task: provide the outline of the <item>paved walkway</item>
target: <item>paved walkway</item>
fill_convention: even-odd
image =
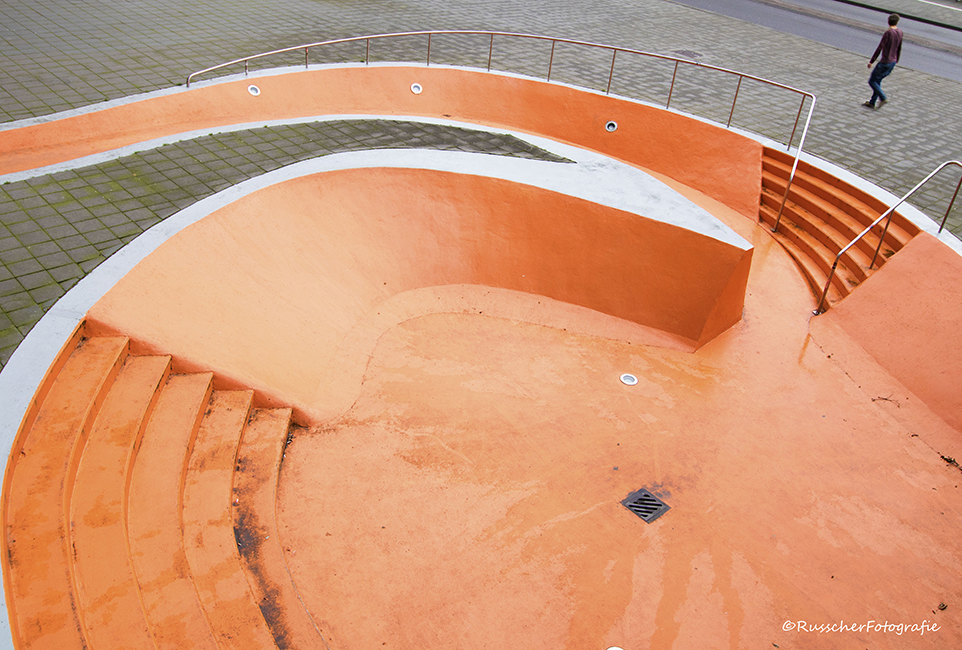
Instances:
[[[898,13],[902,16],[941,26],[962,30],[962,3],[947,0],[923,2],[915,0],[838,0],[850,4],[870,8],[889,13]]]
[[[905,192],[941,162],[962,157],[962,84],[900,68],[885,82],[893,100],[882,110],[870,112],[859,105],[868,96],[866,58],[823,45],[662,0],[533,1],[497,0],[374,2],[365,4],[298,0],[264,0],[254,3],[214,0],[201,4],[179,0],[95,1],[81,5],[65,0],[11,0],[0,5],[0,123],[34,117],[183,83],[190,72],[246,54],[339,37],[425,29],[484,29],[533,33],[592,41],[661,53],[690,53],[699,61],[755,74],[811,91],[820,99],[806,149],[899,194]],[[81,276],[146,227],[206,193],[237,180],[225,169],[236,166],[248,173],[258,167],[285,164],[279,152],[243,141],[238,155],[231,135],[227,140],[199,140],[180,146],[178,156],[164,148],[104,165],[0,186],[0,365],[46,308]],[[914,0],[886,0],[885,8],[938,20],[955,20],[959,12]],[[928,189],[914,203],[931,215],[944,214],[956,176]],[[130,173],[141,164],[163,177],[153,182],[133,181]],[[329,147],[366,147],[365,138],[347,136]],[[952,230],[962,234],[962,208],[954,209]],[[423,137],[414,132],[404,132],[399,144]],[[230,149],[237,158],[219,156],[212,149]]]

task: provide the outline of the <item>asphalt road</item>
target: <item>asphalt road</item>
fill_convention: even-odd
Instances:
[[[831,0],[674,0],[680,4],[713,12],[815,41],[866,57],[866,65],[878,42],[881,34],[887,26],[886,13]],[[962,81],[962,32],[904,18],[899,24],[906,36],[900,65],[909,68],[957,81]],[[962,3],[948,2],[942,6],[958,5],[962,13]]]

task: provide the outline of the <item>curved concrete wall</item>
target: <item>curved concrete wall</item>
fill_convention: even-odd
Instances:
[[[319,412],[317,388],[343,341],[358,324],[375,317],[379,306],[399,294],[442,285],[480,285],[554,299],[665,331],[694,348],[740,320],[752,251],[679,227],[538,187],[479,176],[422,169],[377,168],[344,170],[300,177],[252,193],[179,232],[139,264],[88,312],[91,322],[103,330],[123,332],[150,349],[163,350],[193,369],[208,368],[309,413]]]
[[[18,129],[0,131],[0,174],[32,169],[96,153],[185,132],[241,124],[335,114],[418,116],[451,119],[532,133],[594,150],[666,175],[728,205],[745,216],[756,218],[760,188],[762,147],[758,142],[705,122],[635,102],[526,78],[445,67],[357,66],[325,68],[198,85],[193,88],[156,94],[140,101],[131,102]],[[256,82],[262,93],[252,97],[246,87]],[[613,134],[603,128],[610,119],[620,126]],[[410,90],[414,81],[422,85],[423,93],[416,95]]]

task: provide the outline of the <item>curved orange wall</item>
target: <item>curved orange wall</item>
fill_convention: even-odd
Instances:
[[[552,298],[662,330],[697,344],[739,321],[752,253],[688,230],[543,189],[485,177],[425,170],[383,168],[335,171],[298,178],[250,194],[178,233],[129,272],[88,314],[95,326],[125,333],[150,348],[161,349],[193,367],[204,367],[263,391],[280,390],[274,397],[309,411],[321,376],[347,335],[391,297],[411,290],[441,285],[484,285]]]
[[[160,137],[228,125],[341,114],[416,116],[451,119],[527,132],[588,148],[666,175],[700,191],[751,218],[756,218],[760,185],[762,147],[758,142],[704,122],[641,104],[554,84],[497,74],[438,67],[381,66],[319,69],[199,86],[190,89],[56,121],[0,132],[0,174],[31,169]],[[608,133],[603,126],[611,119],[620,124],[616,132]],[[253,82],[263,91],[255,98],[246,89]],[[416,81],[425,89],[418,96],[409,87]]]

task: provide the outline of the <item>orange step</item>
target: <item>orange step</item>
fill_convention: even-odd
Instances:
[[[836,230],[799,206],[787,202],[785,207],[776,237],[786,237],[794,241],[819,266],[826,278],[839,253],[845,245]],[[839,289],[846,295],[856,286],[866,279],[871,272],[867,267],[871,259],[856,248],[852,247],[839,258],[838,268],[844,280],[838,280]],[[773,226],[776,220],[778,200],[766,190],[763,190],[763,199],[759,214],[761,221]]]
[[[813,165],[800,160],[796,174],[796,181],[800,180],[805,187],[841,208],[845,212],[854,216],[863,215],[859,220],[865,227],[889,208],[885,202]],[[766,169],[785,179],[789,177],[793,159],[789,154],[775,149],[765,148],[763,164]],[[897,250],[922,230],[917,225],[896,210],[893,217],[891,230],[896,234]]]
[[[158,389],[169,371],[170,357],[135,357],[129,355],[111,388],[89,434],[76,474],[72,491],[69,539],[74,555],[77,603],[88,646],[96,648],[137,648],[151,650],[153,646],[127,551],[127,536],[123,518],[127,473],[133,450],[156,399]]]
[[[234,533],[232,511],[232,483],[237,460],[237,449],[250,413],[252,398],[252,391],[214,391],[203,419],[190,455],[183,495],[183,528],[186,556],[196,589],[215,640],[220,648],[260,650],[274,646],[274,640],[244,573]]]
[[[778,231],[774,236],[797,262],[816,296],[820,297],[837,256],[851,242],[887,208],[884,203],[861,190],[807,163],[800,161],[782,213]],[[899,214],[895,213],[877,259],[871,263],[883,234],[880,226],[867,234],[841,256],[831,282],[825,308],[845,297],[918,233],[919,228]],[[762,163],[762,188],[759,204],[759,221],[773,226],[787,187],[793,161],[791,156],[783,152],[765,148]]]
[[[838,251],[842,250],[851,240],[849,236],[841,232],[833,225],[826,222],[802,207],[788,201],[783,216],[787,214],[790,219],[821,244],[828,254],[828,262],[825,270],[830,267]],[[871,260],[871,256],[862,251],[859,246],[853,246],[843,255],[842,259],[860,281],[867,277]],[[782,198],[767,188],[762,189],[762,205],[769,207],[775,215]]]
[[[791,228],[783,217],[777,233],[772,233],[772,237],[782,246],[795,261],[816,298],[820,298],[825,288],[825,282],[828,278],[828,274],[801,248],[790,238],[783,233]],[[839,291],[837,282],[833,280],[828,292],[828,304],[834,304],[844,297]],[[761,221],[770,225],[775,224],[775,213],[763,205],[761,213]]]
[[[253,391],[215,391],[213,374],[171,374],[171,357],[129,355],[130,342],[124,337],[85,337],[83,324],[53,366],[18,437],[8,467],[5,499],[7,596],[13,637],[17,648],[63,650],[130,649],[321,648],[327,647],[300,598],[288,569],[274,515],[278,476],[291,429],[292,409],[252,409]]]
[[[236,542],[253,592],[278,648],[325,648],[326,644],[300,599],[288,568],[275,520],[275,506],[280,468],[288,442],[291,423],[291,409],[257,409],[253,413],[240,445],[234,483],[234,530]]]
[[[183,542],[181,518],[182,496],[188,457],[212,391],[212,374],[170,375],[160,393],[159,398],[146,428],[130,474],[127,509],[130,556],[140,589],[147,621],[157,650],[217,650],[188,568]]]
[[[11,473],[4,511],[7,547],[3,560],[6,564],[9,617],[15,644],[21,648],[61,650],[83,650],[86,646],[73,590],[71,551],[67,543],[69,489],[89,430],[128,353],[128,340],[122,337],[81,339],[53,381],[29,430],[18,433],[20,452],[10,459],[7,471]]]
[[[816,217],[829,228],[839,233],[836,244],[839,250],[858,236],[879,214],[867,216],[854,212],[849,205],[846,210],[835,206],[813,195],[793,182],[792,188],[786,207],[795,206]],[[910,239],[904,232],[900,232],[893,222],[885,237],[885,243],[881,249],[880,258],[884,264],[884,258],[900,250],[904,243],[897,238]],[[880,225],[874,228],[859,241],[853,249],[860,249],[870,260],[878,246],[884,226]],[[779,198],[779,202],[784,194],[787,180],[773,177],[766,173],[763,177],[763,188]]]

